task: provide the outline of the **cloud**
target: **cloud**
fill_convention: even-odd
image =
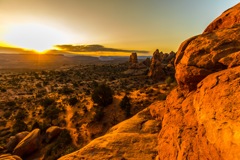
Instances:
[[[93,45],[56,45],[55,47],[59,48],[60,50],[72,52],[133,52],[144,53],[148,53],[148,51],[142,50],[128,50],[112,48],[108,48],[101,45],[95,44]]]

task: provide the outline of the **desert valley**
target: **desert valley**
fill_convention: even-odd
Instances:
[[[20,54],[13,54],[5,53],[0,55],[0,160],[134,160],[240,160],[240,2],[224,12],[206,27],[203,33],[189,38],[180,44],[177,52],[164,53],[159,48],[149,55],[144,55],[141,50],[122,56],[97,56],[70,54],[38,54],[34,53]],[[113,50],[111,47],[106,50]]]

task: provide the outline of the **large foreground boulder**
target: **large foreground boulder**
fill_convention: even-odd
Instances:
[[[213,32],[211,31],[222,29],[230,28],[234,26],[235,25],[240,24],[240,6],[238,3],[237,5],[227,10],[220,16],[216,19],[205,29],[204,33]]]
[[[209,74],[239,65],[240,60],[236,59],[238,58],[240,53],[240,25],[238,24],[230,25],[234,27],[224,29],[214,30],[208,33],[208,32],[198,36],[193,37],[189,39],[182,43],[177,53],[175,63],[176,75],[176,79],[181,88],[185,90],[191,91],[196,89],[197,84]],[[227,12],[231,12],[231,10],[236,10],[236,8],[232,8]],[[236,13],[239,14],[234,16],[240,17],[239,12]],[[239,9],[240,5],[239,3],[236,7]],[[228,16],[232,17],[231,15]]]
[[[209,28],[201,35],[189,39],[182,43],[177,53],[175,62],[176,68],[176,79],[179,85],[167,97],[165,103],[157,103],[150,106],[152,115],[161,122],[162,127],[158,137],[158,159],[163,160],[180,160],[185,159],[196,160],[200,159],[205,160],[240,160],[240,65],[239,61],[240,53],[240,26],[238,20],[239,16],[240,3],[227,11],[214,22],[218,21],[218,19],[222,19],[222,23]],[[233,24],[232,17],[236,17]]]
[[[13,151],[13,154],[17,155],[21,157],[25,156],[26,155],[30,154],[37,150],[40,146],[41,142],[40,129],[35,129],[27,135],[22,141],[20,141]]]
[[[60,160],[65,160],[86,159],[92,160],[95,159],[130,159],[145,160],[154,159],[157,155],[157,135],[160,129],[159,122],[153,119],[150,114],[149,107],[128,120],[122,122],[110,129],[108,133],[101,137],[97,138],[91,142],[86,146],[78,151],[60,158]]]
[[[162,128],[158,137],[159,151],[159,158],[162,159],[209,159],[215,160],[226,159],[240,159],[240,139],[239,135],[240,131],[240,97],[239,99],[240,91],[240,67],[236,67],[231,69],[221,71],[210,75],[200,82],[196,91],[190,93],[185,97],[180,88],[177,88],[170,93],[165,104],[156,106],[158,109],[153,111],[158,112],[158,118],[162,123]]]

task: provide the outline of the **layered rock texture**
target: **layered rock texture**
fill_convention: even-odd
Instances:
[[[158,138],[158,159],[163,160],[167,159],[170,160],[194,159],[211,160],[235,160],[240,159],[240,65],[239,61],[240,53],[240,27],[239,22],[240,14],[240,3],[228,10],[219,17],[200,35],[189,39],[182,43],[177,53],[175,62],[176,72],[176,79],[179,86],[172,91],[165,102],[157,103],[151,106],[151,112],[154,117],[160,121],[162,126]]]
[[[131,160],[131,159],[144,160],[149,160],[154,159],[157,155],[157,143],[156,139],[161,126],[160,126],[158,121],[154,120],[150,114],[149,108],[147,108],[140,112],[131,118],[127,120],[120,123],[109,130],[108,133],[101,137],[97,138],[81,149],[73,153],[60,158],[60,160],[65,160],[88,159],[90,160],[95,159],[114,159],[118,160],[122,159],[122,160],[126,159]]]

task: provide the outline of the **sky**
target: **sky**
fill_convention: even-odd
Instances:
[[[68,50],[65,46],[70,46],[71,51],[86,52],[89,47],[92,52],[100,52],[97,54],[103,54],[109,52],[114,55],[136,51],[142,54],[151,54],[154,50],[158,49],[164,52],[176,51],[181,43],[186,39],[195,35],[201,34],[206,27],[225,10],[240,2],[237,0],[146,0],[0,0],[0,45],[5,47],[13,46],[41,51],[55,47],[55,49]]]

